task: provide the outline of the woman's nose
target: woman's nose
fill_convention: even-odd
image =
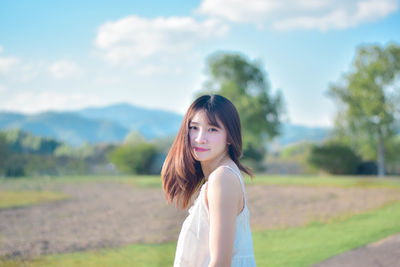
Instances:
[[[206,133],[204,131],[200,130],[198,133],[197,137],[195,139],[196,142],[199,143],[205,143],[207,142]]]

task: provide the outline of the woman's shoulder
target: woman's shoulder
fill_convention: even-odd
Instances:
[[[219,188],[223,191],[229,191],[233,189],[238,189],[240,190],[241,185],[236,173],[235,174],[236,170],[232,167],[227,165],[222,165],[218,167],[210,174],[210,176],[208,180],[208,187],[212,187]]]
[[[211,203],[219,203],[218,206],[221,205],[225,207],[231,207],[233,203],[238,203],[240,206],[240,200],[242,196],[242,191],[240,182],[236,174],[232,172],[229,168],[223,167],[219,167],[210,175],[206,189],[206,199],[207,207]]]
[[[240,171],[238,167],[234,163],[232,164],[226,164],[218,166],[214,171],[210,174],[209,179],[214,177],[229,176],[234,177],[240,175]]]

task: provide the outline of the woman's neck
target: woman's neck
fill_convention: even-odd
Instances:
[[[201,165],[204,176],[206,181],[208,181],[208,178],[211,173],[217,168],[222,165],[225,165],[234,161],[230,158],[228,154],[224,154],[219,157],[219,158],[211,160],[212,161],[202,162],[201,161]]]

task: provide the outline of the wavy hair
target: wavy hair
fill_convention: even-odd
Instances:
[[[253,178],[253,173],[249,168],[242,165],[239,160],[242,156],[242,142],[241,127],[239,115],[233,104],[226,98],[220,95],[215,94],[211,95],[204,95],[197,98],[191,105],[185,115],[177,135],[171,147],[163,165],[161,173],[162,182],[162,186],[169,205],[176,199],[176,206],[184,209],[189,205],[191,198],[198,190],[205,181],[200,162],[194,157],[190,142],[189,131],[189,125],[195,114],[199,111],[205,111],[209,125],[218,126],[217,118],[221,121],[227,132],[227,143],[229,143],[228,152],[230,157],[241,170]]]

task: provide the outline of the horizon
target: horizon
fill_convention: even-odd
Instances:
[[[62,113],[73,112],[85,109],[92,108],[106,108],[111,106],[122,105],[129,105],[129,106],[148,110],[166,112],[171,113],[182,116],[182,117],[186,114],[182,113],[179,113],[172,110],[167,110],[160,108],[151,108],[130,103],[126,102],[117,102],[119,103],[114,103],[107,105],[96,106],[94,105],[75,109],[67,110],[50,109],[46,110],[30,112],[17,111],[13,110],[0,110],[0,113],[10,113],[30,116],[39,115],[43,113],[51,112],[58,113]],[[298,123],[294,123],[289,121],[281,121],[283,126],[283,124],[295,126],[314,128],[332,129],[331,128],[333,127],[330,126],[318,125],[310,125]]]
[[[234,6],[226,0],[180,1],[153,1],[145,2],[114,1],[56,2],[23,0],[19,1],[4,1],[0,13],[0,111],[33,114],[48,111],[66,111],[126,103],[143,108],[158,109],[183,115],[206,80],[206,58],[217,51],[242,53],[252,62],[260,61],[270,86],[270,95],[281,90],[286,105],[283,120],[295,125],[315,127],[333,127],[336,110],[334,100],[328,97],[326,93],[330,84],[340,82],[343,74],[349,71],[359,45],[372,44],[386,45],[391,42],[400,43],[400,13],[398,0],[358,0],[347,2],[302,1],[294,3],[289,0],[279,2],[269,1],[236,1]]]

